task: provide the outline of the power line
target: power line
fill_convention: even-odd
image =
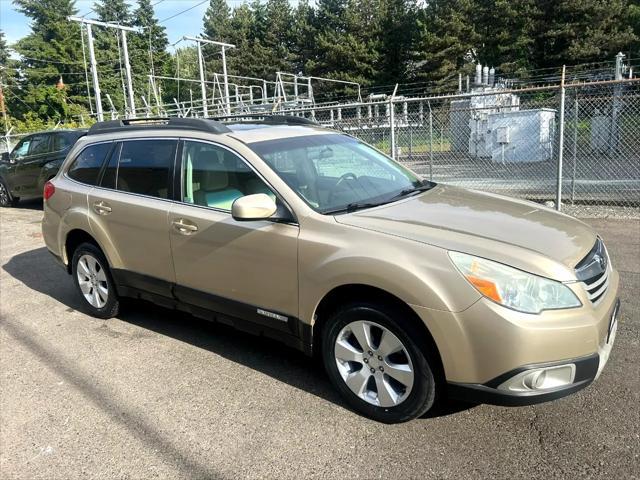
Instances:
[[[159,21],[158,23],[163,23],[176,17],[196,8],[210,1],[211,0],[204,0],[186,9],[168,17]]]

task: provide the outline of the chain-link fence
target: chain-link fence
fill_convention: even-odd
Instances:
[[[564,204],[590,204],[640,207],[640,82],[635,81],[608,81],[560,86],[548,86],[514,90],[494,88],[481,88],[465,94],[418,98],[397,97],[377,103],[345,104],[285,111],[314,119],[320,123],[356,136],[390,154],[427,178],[437,181],[540,201],[556,202],[559,196]]]

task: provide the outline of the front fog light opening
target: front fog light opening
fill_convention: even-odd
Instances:
[[[497,388],[500,390],[506,390],[516,392],[532,392],[550,390],[570,385],[574,382],[576,369],[575,364],[566,364],[549,367],[544,367],[527,370],[515,375],[504,382]]]

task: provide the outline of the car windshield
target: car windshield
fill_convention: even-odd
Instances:
[[[434,184],[421,180],[414,174],[375,149],[349,136],[340,134],[321,134],[271,140],[253,143],[248,146],[255,152],[309,205],[317,211],[325,214],[346,212],[383,204],[431,188]]]

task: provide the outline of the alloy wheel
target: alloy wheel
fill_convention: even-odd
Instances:
[[[384,326],[370,321],[354,321],[345,326],[339,333],[335,341],[334,354],[339,373],[346,384],[359,398],[370,404],[381,407],[393,407],[399,405],[410,395],[414,382],[414,371],[411,359],[406,348],[397,336]]]
[[[10,203],[10,197],[7,189],[5,185],[1,182],[0,183],[0,205],[4,206],[8,206]]]
[[[84,254],[79,258],[77,266],[77,278],[80,289],[87,302],[95,308],[100,309],[105,306],[109,297],[109,289],[105,270],[96,258],[88,254]]]

